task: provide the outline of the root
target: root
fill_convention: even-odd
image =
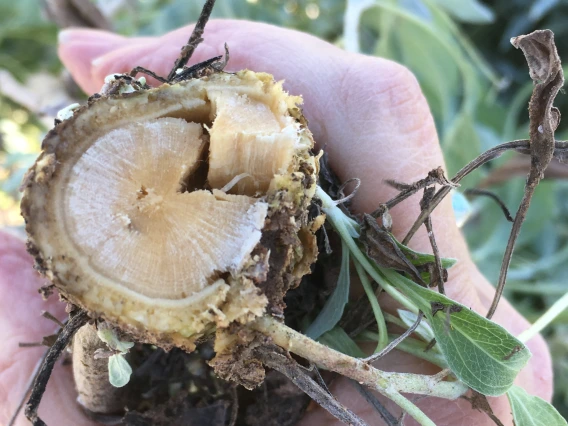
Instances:
[[[278,353],[278,348],[272,348],[264,346],[257,349],[255,354],[262,363],[270,368],[280,372],[290,379],[295,385],[308,395],[316,402],[343,423],[355,426],[366,426],[366,423],[350,410],[344,406],[339,402],[307,374],[302,369],[297,363],[284,353]]]
[[[85,311],[80,311],[72,316],[68,322],[59,334],[55,342],[48,352],[41,366],[33,386],[30,397],[25,407],[25,414],[28,419],[35,426],[46,426],[42,419],[38,416],[37,412],[42,398],[55,363],[61,354],[71,341],[74,334],[90,319]]]

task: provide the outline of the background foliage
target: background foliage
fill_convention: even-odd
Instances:
[[[435,118],[450,175],[482,151],[501,142],[527,137],[527,104],[532,88],[523,56],[510,45],[509,38],[540,28],[551,28],[555,33],[560,55],[568,62],[568,43],[563,43],[567,32],[568,4],[557,0],[494,0],[490,5],[473,0],[218,0],[213,16],[258,20],[309,32],[351,50],[393,59],[408,66],[417,76],[426,95]],[[56,55],[57,26],[49,21],[36,0],[0,0],[0,227],[17,232],[21,227],[18,206],[18,187],[25,170],[34,159],[41,139],[57,110],[81,95],[63,71]],[[568,288],[568,165],[553,164],[550,177],[538,189],[515,253],[506,290],[507,296],[524,315],[533,321]],[[201,9],[202,1],[172,0],[98,0],[97,4],[114,30],[125,35],[161,34],[195,19]],[[489,200],[471,200],[469,216],[464,228],[474,259],[490,280],[497,280],[502,255],[510,228],[497,206]],[[513,212],[520,201],[528,164],[510,154],[463,182],[462,188],[481,186],[497,191]],[[568,416],[568,318],[568,314],[559,317],[545,333],[554,355],[556,394],[554,404],[564,416]],[[563,122],[557,134],[558,139],[568,139],[568,121]],[[560,95],[556,100],[561,111],[568,111],[568,97]]]

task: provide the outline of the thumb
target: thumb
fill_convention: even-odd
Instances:
[[[121,48],[129,47],[146,44],[152,44],[149,38],[127,38],[110,32],[98,30],[80,29],[68,29],[59,33],[58,41],[59,45],[58,54],[63,64],[71,74],[74,79],[85,93],[91,94],[99,90],[101,86],[101,82],[96,81],[92,74],[93,66],[93,62],[111,52]]]

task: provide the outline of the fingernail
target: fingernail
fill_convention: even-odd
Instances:
[[[67,29],[59,32],[58,37],[58,41],[59,45],[67,43],[71,40],[73,39],[73,34],[75,31],[73,30]]]
[[[91,61],[91,65],[94,67],[96,67],[102,63],[104,62],[104,56],[106,55],[102,55],[102,56],[97,57]]]

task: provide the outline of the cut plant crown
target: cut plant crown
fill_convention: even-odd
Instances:
[[[44,139],[41,155],[26,176],[22,211],[27,223],[30,250],[36,259],[36,267],[55,283],[64,298],[134,334],[138,339],[166,346],[173,345],[191,349],[195,339],[215,328],[236,321],[244,323],[264,313],[265,309],[281,310],[284,291],[298,283],[316,257],[314,239],[306,212],[314,193],[317,164],[310,151],[314,143],[297,106],[301,98],[289,96],[269,75],[243,71],[234,75],[221,73],[172,85],[117,95],[104,95],[75,110],[72,117],[58,124]]]

